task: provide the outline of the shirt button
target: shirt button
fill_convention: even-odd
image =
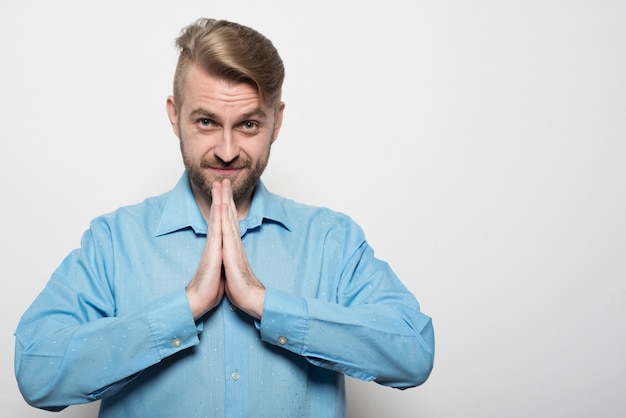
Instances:
[[[237,309],[237,307],[235,305],[231,304],[230,305],[229,309],[232,311],[236,311]]]
[[[172,345],[177,348],[181,346],[182,344],[182,340],[179,338],[174,338],[172,342]]]
[[[239,373],[235,372],[234,371],[231,375],[231,378],[235,381],[239,380],[240,376]]]
[[[286,337],[282,336],[281,336],[277,338],[279,339],[278,340],[279,344],[283,345],[287,344],[288,340]]]

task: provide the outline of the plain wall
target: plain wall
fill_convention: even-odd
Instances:
[[[0,2],[0,178],[2,194],[0,248],[2,339],[0,357],[2,417],[51,417],[24,404],[13,375],[14,332],[17,322],[64,256],[77,245],[91,218],[172,188],[182,172],[182,161],[164,110],[176,60],[173,41],[182,27],[201,16],[224,18],[253,26],[275,42],[287,66],[285,123],[263,179],[271,190],[307,203],[326,206],[350,214],[364,229],[378,256],[388,261],[434,319],[437,344],[435,368],[427,384],[404,392],[350,379],[349,383],[351,417],[569,417],[624,417],[626,410],[623,384],[626,364],[626,1],[341,1],[291,2],[275,0],[257,1],[14,1]],[[96,405],[70,407],[56,417],[96,417]]]

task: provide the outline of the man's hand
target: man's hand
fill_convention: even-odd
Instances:
[[[250,315],[257,319],[261,319],[265,294],[265,288],[254,275],[248,261],[243,244],[240,237],[239,220],[236,206],[233,199],[230,180],[226,179],[221,183],[214,184],[213,193],[221,187],[221,201],[222,259],[225,275],[225,291],[231,303]]]
[[[207,235],[207,242],[194,277],[187,287],[187,294],[194,319],[198,319],[219,304],[225,292],[231,303],[250,315],[257,319],[261,318],[265,294],[265,288],[255,277],[250,267],[240,235],[238,213],[233,199],[230,180],[226,179],[222,183],[214,182],[212,189],[212,202],[210,211],[209,228]]]

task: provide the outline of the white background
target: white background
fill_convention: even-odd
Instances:
[[[13,377],[13,332],[21,315],[68,252],[79,244],[80,236],[92,217],[172,188],[183,170],[178,149],[164,110],[176,60],[173,41],[182,27],[201,16],[224,18],[253,26],[275,42],[287,66],[285,123],[264,178],[269,189],[307,203],[327,206],[350,214],[364,228],[379,257],[388,260],[434,320],[437,342],[435,369],[429,381],[419,388],[401,391],[349,380],[351,417],[624,417],[626,413],[626,220],[626,2],[605,0],[433,1],[208,1],[1,1],[0,6],[0,149],[1,215],[0,254],[1,290],[0,401],[6,417],[52,417],[25,405]],[[93,405],[69,407],[57,417],[95,417]]]

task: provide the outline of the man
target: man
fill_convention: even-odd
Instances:
[[[375,258],[360,228],[348,217],[325,209],[303,205],[270,193],[260,180],[280,128],[285,108],[280,96],[284,73],[282,61],[271,42],[253,29],[231,22],[202,19],[186,28],[177,40],[180,53],[172,96],[167,99],[167,113],[180,145],[186,171],[173,191],[94,219],[78,248],[66,258],[21,320],[16,332],[15,370],[21,393],[32,406],[57,411],[69,405],[101,399],[100,417],[346,417],[344,374],[398,388],[413,387],[426,381],[433,364],[434,342],[431,319],[422,313],[416,300],[385,263]]]

